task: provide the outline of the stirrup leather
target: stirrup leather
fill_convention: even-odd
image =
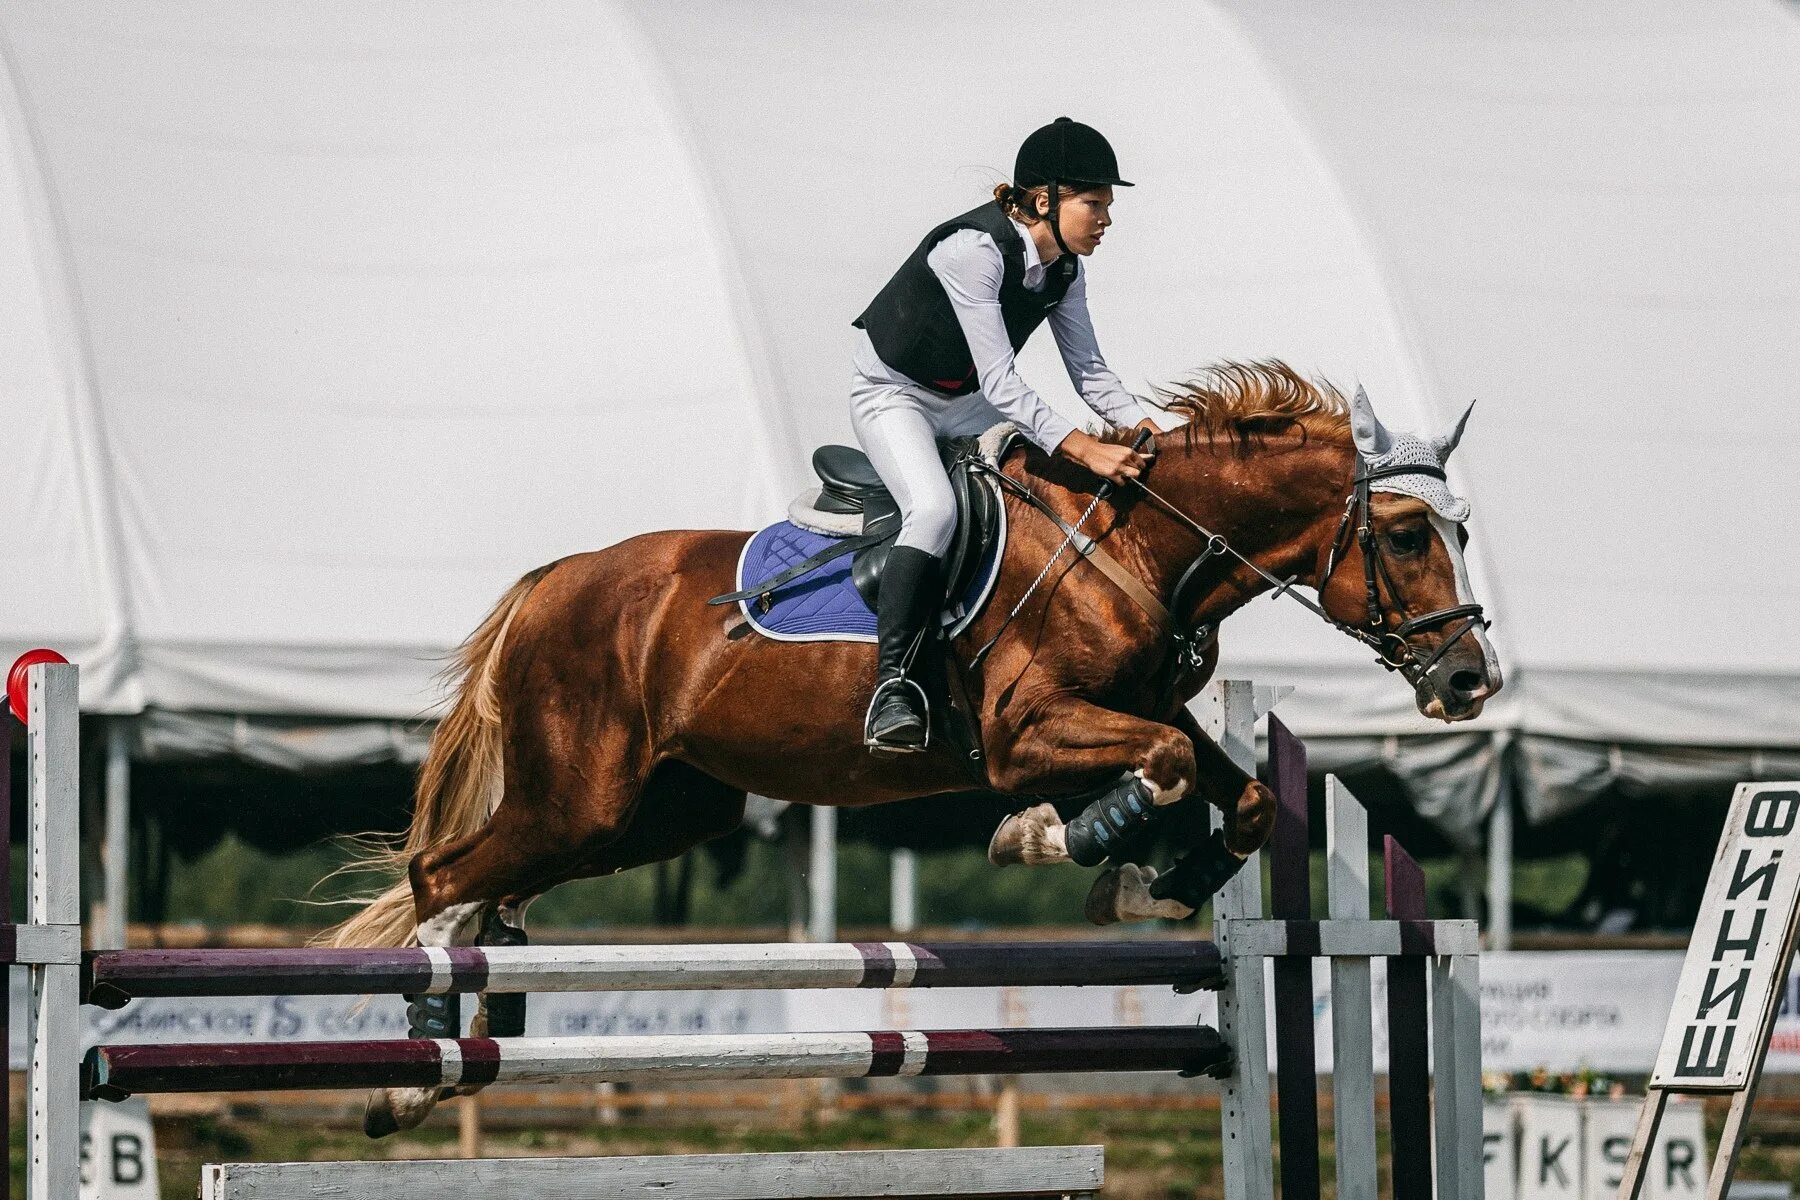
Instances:
[[[878,682],[873,692],[865,714],[864,731],[864,744],[867,749],[897,753],[922,752],[930,747],[932,722],[929,697],[921,685],[904,675],[897,675]],[[925,737],[917,746],[888,744],[872,738],[871,729],[876,710],[884,694],[896,686],[911,688],[917,694],[925,723]]]

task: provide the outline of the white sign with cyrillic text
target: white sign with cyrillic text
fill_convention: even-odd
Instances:
[[[1739,1090],[1747,1084],[1756,1065],[1800,893],[1800,783],[1739,784],[1733,800],[1685,961],[1651,1085],[1676,1091]]]

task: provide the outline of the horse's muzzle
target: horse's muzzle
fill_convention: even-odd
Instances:
[[[1487,699],[1499,691],[1502,683],[1498,666],[1476,645],[1472,654],[1457,650],[1446,655],[1428,672],[1415,682],[1416,703],[1420,712],[1427,717],[1448,722],[1467,721],[1480,715]]]

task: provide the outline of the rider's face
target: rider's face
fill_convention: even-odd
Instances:
[[[1108,185],[1074,194],[1063,193],[1059,198],[1059,223],[1063,239],[1070,252],[1084,256],[1092,254],[1100,243],[1105,230],[1111,224],[1110,207],[1113,201],[1113,189]],[[1035,201],[1040,216],[1048,216],[1048,193],[1040,193]]]

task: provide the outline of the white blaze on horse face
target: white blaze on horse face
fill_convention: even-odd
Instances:
[[[1151,793],[1153,808],[1171,804],[1181,799],[1187,790],[1189,784],[1184,780],[1177,780],[1171,787],[1164,789],[1146,776],[1144,770],[1140,768],[1135,773]]]
[[[1459,604],[1476,604],[1457,527],[1433,510],[1428,516],[1445,548],[1452,566]],[[1471,632],[1482,652],[1489,693],[1498,692],[1502,683],[1501,669],[1494,649],[1483,625],[1478,623]]]

